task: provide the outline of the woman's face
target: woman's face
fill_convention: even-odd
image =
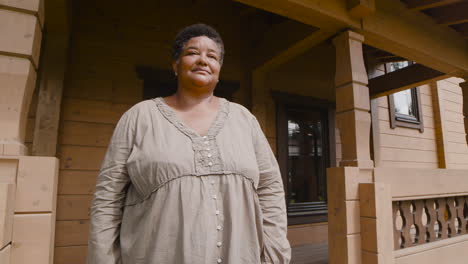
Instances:
[[[198,36],[190,39],[185,45],[178,61],[173,63],[173,68],[178,77],[179,83],[204,88],[214,89],[218,81],[221,66],[220,63],[220,50],[216,42],[205,36]]]

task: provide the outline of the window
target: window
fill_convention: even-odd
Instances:
[[[388,96],[389,109],[390,115],[390,125],[392,129],[398,126],[402,127],[406,127],[419,129],[422,133],[424,129],[420,101],[420,96],[418,87],[415,88],[404,90],[393,94]],[[385,69],[386,73],[392,72],[403,68],[413,64],[411,61],[401,61],[399,62],[393,62],[385,64]]]

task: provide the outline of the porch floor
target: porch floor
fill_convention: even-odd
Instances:
[[[292,247],[292,257],[291,264],[328,264],[328,243],[322,243],[320,244],[310,244],[294,247]]]

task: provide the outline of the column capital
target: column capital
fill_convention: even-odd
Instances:
[[[335,46],[339,45],[340,42],[349,40],[350,39],[363,43],[364,41],[364,36],[356,32],[349,30],[345,30],[347,31],[342,32],[335,37],[332,41]]]

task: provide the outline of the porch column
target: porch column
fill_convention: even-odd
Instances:
[[[374,164],[370,157],[370,129],[371,123],[370,104],[367,73],[365,69],[362,49],[363,35],[350,31],[346,31],[337,36],[333,41],[336,49],[336,71],[335,76],[336,98],[336,120],[340,135],[342,146],[342,158],[339,168],[331,168],[327,170],[327,175],[329,230],[329,264],[362,264],[359,194],[359,183],[372,183],[372,172]]]
[[[342,160],[340,163],[340,167],[350,166],[354,167],[369,168],[373,168],[373,162],[370,158],[370,128],[371,124],[370,107],[369,90],[367,86],[368,80],[363,57],[362,48],[363,36],[351,31],[346,31],[338,36],[333,40],[336,50],[336,71],[335,76],[336,98],[336,114],[337,124],[340,134],[342,145]]]
[[[464,121],[466,141],[467,145],[468,143],[468,78],[465,78],[465,82],[460,83],[460,87],[462,88],[463,102],[463,109]]]
[[[44,0],[26,0],[22,1],[0,0],[0,175],[0,264],[13,264],[34,263],[41,264],[52,263],[55,216],[56,191],[58,160],[54,157],[34,157],[26,156],[28,151],[24,143],[26,122],[31,99],[36,83],[42,34],[44,27]]]

